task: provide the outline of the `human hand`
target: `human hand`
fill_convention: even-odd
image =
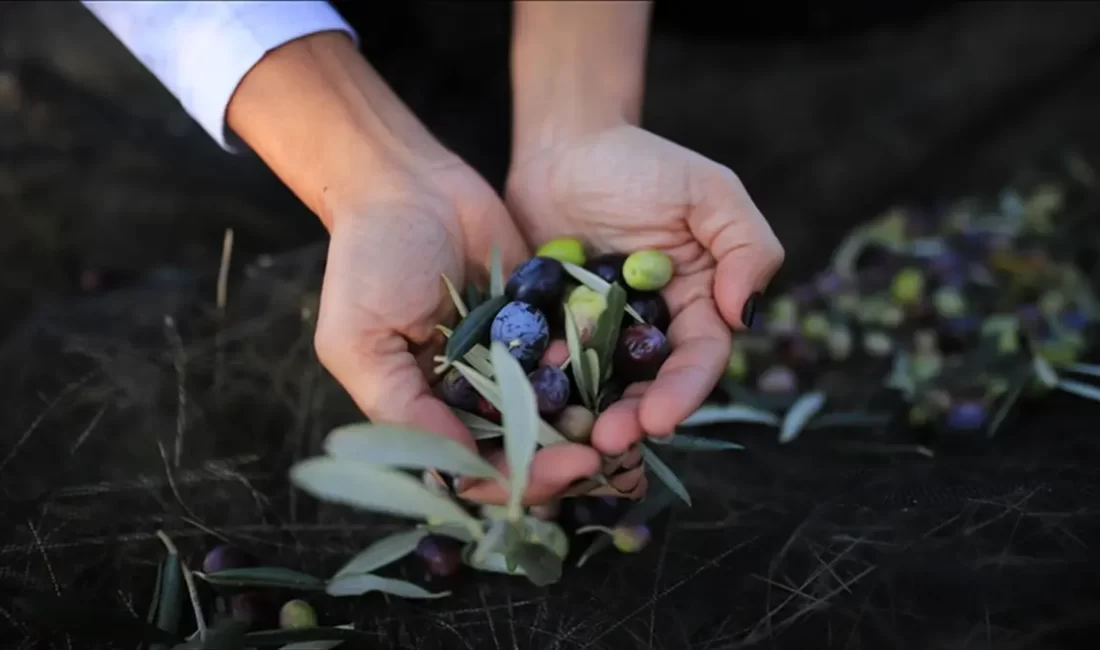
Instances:
[[[783,248],[735,175],[728,169],[696,153],[635,126],[621,123],[598,129],[549,129],[554,138],[515,152],[507,184],[506,203],[528,241],[534,246],[559,236],[576,236],[600,252],[631,252],[644,249],[662,250],[673,259],[675,275],[663,292],[673,318],[668,334],[673,351],[654,381],[628,387],[623,398],[601,414],[592,435],[592,444],[605,456],[623,455],[647,435],[670,435],[678,424],[700,406],[720,377],[731,350],[730,330],[749,327],[756,298],[783,262]]]

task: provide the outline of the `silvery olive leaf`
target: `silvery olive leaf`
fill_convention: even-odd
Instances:
[[[418,528],[433,534],[453,539],[465,543],[476,541],[477,538],[473,535],[468,527],[454,524],[420,524]]]
[[[462,556],[462,560],[464,564],[480,571],[510,575],[523,576],[525,575],[523,568],[519,566],[509,567],[509,562],[505,554],[500,552],[491,552],[479,559],[474,558],[475,544],[469,544],[463,548]]]
[[[679,434],[675,434],[664,438],[651,438],[650,442],[671,448],[687,451],[722,451],[743,450],[744,446],[730,441],[694,436]]]
[[[1078,363],[1065,367],[1065,370],[1075,373],[1095,377],[1100,377],[1100,364],[1090,364]]]
[[[1066,379],[1061,379],[1056,383],[1057,388],[1065,392],[1094,401],[1100,402],[1100,388],[1077,381]]]
[[[483,397],[499,411],[503,412],[503,398],[497,384],[469,366],[462,362],[455,362],[454,365],[459,371]],[[557,430],[540,418],[538,422],[539,427],[538,444],[546,446],[568,441]]]
[[[597,392],[604,382],[609,379],[612,371],[612,362],[614,351],[617,345],[623,321],[623,317],[628,303],[628,296],[624,288],[616,284],[611,284],[605,297],[606,305],[597,322],[596,330],[589,345],[595,351],[599,362],[594,365],[600,369],[599,381],[595,382],[595,388]]]
[[[490,272],[490,295],[494,298],[503,297],[505,290],[505,280],[500,249],[499,244],[494,242],[491,249]]]
[[[508,508],[512,519],[517,520],[522,516],[522,499],[527,486],[531,465],[537,448],[540,420],[536,394],[521,365],[511,354],[503,343],[494,342],[490,348],[491,360],[497,372],[497,385],[502,398],[501,418],[505,430],[504,443],[509,470],[508,484],[509,490]]]
[[[826,395],[822,392],[812,392],[803,395],[799,398],[786,414],[780,426],[779,443],[784,444],[793,440],[800,434],[807,424],[824,406],[826,402]]]
[[[606,297],[608,294],[612,285],[597,275],[584,268],[568,262],[562,262],[565,271],[580,283]],[[643,323],[646,321],[631,307],[627,304],[624,309],[629,314],[639,323]]]
[[[582,400],[585,406],[591,410],[595,406],[592,397],[593,391],[589,384],[592,374],[588,366],[588,359],[585,355],[579,331],[571,310],[567,304],[564,309],[565,332],[571,369]]]
[[[504,479],[497,469],[475,453],[456,441],[428,432],[401,426],[363,423],[336,427],[324,440],[324,449],[328,455],[339,458],[346,458],[383,466],[399,467],[406,469],[435,469],[452,475]]]
[[[372,591],[377,591],[409,599],[435,599],[447,596],[452,593],[448,591],[432,593],[415,584],[400,580],[369,574],[354,574],[334,579],[327,584],[326,593],[331,596],[359,596]]]
[[[526,542],[539,544],[548,548],[563,560],[568,555],[570,546],[568,537],[564,530],[555,522],[542,520],[532,516],[527,516],[524,520],[525,533],[524,538]]]
[[[695,427],[721,423],[739,422],[761,424],[767,426],[778,426],[780,419],[774,414],[764,410],[750,406],[739,404],[731,404],[727,405],[705,405],[701,407],[681,423],[679,427]]]
[[[334,574],[333,580],[349,575],[369,573],[392,563],[406,556],[416,549],[419,542],[430,532],[422,527],[389,536],[375,542],[356,555]]]
[[[676,475],[674,471],[670,468],[647,446],[643,444],[640,446],[642,457],[648,469],[671,491],[689,506],[691,505],[691,498],[686,488]]]
[[[307,591],[323,589],[324,581],[319,578],[300,572],[280,567],[246,567],[227,569],[210,573],[192,572],[204,581],[214,586],[241,588],[249,587],[262,588],[280,588]]]
[[[537,586],[545,586],[558,582],[562,576],[563,561],[561,557],[542,544],[525,542],[520,544],[512,552],[511,557],[532,583]]]
[[[599,399],[600,387],[603,382],[601,380],[601,362],[597,351],[593,349],[584,349],[584,354],[586,362],[586,366],[585,370],[589,373],[586,382],[590,390],[592,390],[591,398],[592,404],[599,405]]]
[[[476,563],[483,563],[490,554],[497,553],[507,556],[511,551],[522,539],[514,523],[506,519],[494,519],[490,524],[485,536],[476,542],[470,559]]]
[[[481,535],[480,522],[471,516],[453,500],[435,494],[415,478],[403,472],[349,459],[325,457],[316,457],[299,462],[291,468],[290,479],[295,486],[322,500],[402,517],[437,520],[442,523],[456,523],[466,525],[476,537]]]
[[[1032,362],[1035,373],[1040,382],[1045,386],[1049,388],[1054,388],[1058,383],[1059,379],[1058,375],[1048,361],[1039,355],[1035,355]]]
[[[473,434],[476,440],[483,440],[497,438],[502,436],[504,431],[502,426],[463,410],[452,407],[452,411],[456,416]]]

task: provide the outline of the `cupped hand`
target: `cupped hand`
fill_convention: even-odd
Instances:
[[[749,327],[756,298],[783,262],[784,250],[736,176],[727,168],[681,146],[636,127],[624,124],[543,142],[537,150],[516,152],[507,185],[506,204],[528,242],[534,246],[558,236],[577,236],[599,252],[631,252],[650,248],[666,252],[674,263],[675,275],[663,292],[673,317],[668,334],[673,351],[654,381],[629,388],[622,399],[600,414],[591,442],[605,457],[623,455],[646,436],[667,436],[704,401],[721,376],[731,349],[731,330]]]
[[[478,175],[459,160],[422,169],[391,171],[387,178],[372,177],[367,189],[344,196],[325,196],[331,216],[331,238],[321,296],[315,343],[319,358],[371,420],[408,426],[434,432],[476,449],[472,434],[433,392],[433,356],[441,353],[443,340],[435,325],[453,321],[454,309],[440,277],[444,274],[461,288],[468,278],[486,279],[493,241],[499,243],[506,270],[527,258],[527,249],[498,197]],[[544,503],[578,480],[598,471],[599,455],[589,447],[569,444],[539,450],[532,468],[525,504]],[[508,494],[498,483],[480,482],[465,496],[483,503],[505,503]],[[502,458],[492,460],[504,468]]]

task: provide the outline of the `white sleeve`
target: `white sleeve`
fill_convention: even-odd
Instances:
[[[358,43],[358,35],[327,1],[278,1],[115,1],[81,0],[83,4],[150,70],[181,103],[184,109],[227,151],[240,151],[241,145],[230,142],[231,134],[225,123],[225,114],[228,104],[240,81],[267,52],[297,38],[322,31],[337,30],[347,33]]]

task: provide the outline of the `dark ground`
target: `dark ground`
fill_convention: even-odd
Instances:
[[[316,222],[258,162],[224,155],[111,36],[74,4],[0,4],[0,479],[0,579],[145,613],[161,549],[153,531],[163,527],[194,560],[215,539],[200,526],[250,547],[268,560],[327,575],[354,551],[393,526],[303,499],[288,491],[284,471],[291,459],[314,450],[330,427],[356,417],[348,401],[312,359],[309,329],[323,247]],[[826,457],[811,444],[778,450],[760,432],[732,432],[750,451],[714,459],[669,456],[697,499],[695,508],[676,510],[651,547],[637,556],[604,555],[548,590],[536,591],[521,580],[479,576],[442,602],[385,604],[379,596],[322,607],[331,624],[355,619],[386,648],[872,648],[1058,648],[1094,641],[1100,609],[1100,505],[1096,411],[1069,398],[1015,420],[988,454],[870,460]],[[849,226],[898,202],[997,190],[1023,168],[1067,147],[1100,162],[1100,3],[989,3],[912,11],[908,17],[814,14],[796,3],[781,11],[746,10],[735,26],[705,7],[674,17],[662,5],[651,49],[647,126],[736,169],[788,248],[786,279],[807,276]],[[507,153],[506,8],[486,3],[347,12],[360,22],[367,54],[440,137],[499,185]],[[214,274],[225,228],[236,230],[234,271],[221,355],[214,354]],[[0,639],[14,647],[48,647],[34,623],[0,603]],[[80,290],[83,270],[95,271],[102,290]],[[58,635],[56,647],[99,647]]]

